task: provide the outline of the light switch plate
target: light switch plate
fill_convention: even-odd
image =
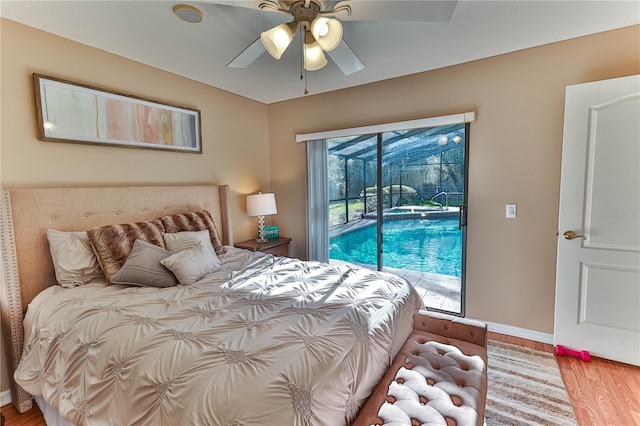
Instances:
[[[506,218],[516,218],[517,214],[517,205],[515,204],[506,204]]]

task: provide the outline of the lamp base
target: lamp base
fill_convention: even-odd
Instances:
[[[268,240],[265,236],[264,223],[264,216],[258,216],[258,236],[256,240],[256,242],[260,243],[264,243],[268,242]]]

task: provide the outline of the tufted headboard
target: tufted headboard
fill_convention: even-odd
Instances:
[[[80,188],[30,188],[2,189],[0,211],[0,250],[2,270],[0,280],[3,339],[10,372],[12,376],[22,356],[23,334],[23,315],[28,305],[38,293],[55,283],[55,276],[46,235],[48,228],[62,231],[87,230],[93,227],[153,219],[161,216],[196,211],[207,210],[211,213],[224,245],[233,245],[233,240],[229,202],[229,185],[197,185],[191,186],[84,187]],[[20,413],[30,409],[32,404],[28,394],[16,385],[11,376],[11,391],[13,404]]]

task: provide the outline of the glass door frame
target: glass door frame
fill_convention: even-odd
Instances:
[[[429,310],[458,316],[465,317],[466,297],[466,271],[467,237],[468,199],[469,174],[470,122],[465,122],[464,132],[463,188],[463,195],[461,203],[459,206],[458,225],[462,235],[461,271],[460,282],[460,312],[449,311],[431,307]],[[383,192],[383,166],[384,156],[383,131],[377,134],[377,156],[376,160],[377,164],[377,203],[376,210],[377,222],[376,226],[377,244],[377,270],[381,272],[384,268],[384,218],[382,213],[384,209]],[[389,186],[393,186],[393,182],[389,182]]]
[[[329,262],[328,225],[329,210],[328,205],[328,194],[326,174],[326,166],[324,170],[325,178],[320,178],[317,173],[323,169],[317,164],[327,164],[327,139],[368,134],[380,134],[386,132],[420,128],[434,127],[452,124],[465,124],[464,188],[463,205],[459,220],[462,228],[463,236],[462,250],[464,259],[461,272],[461,307],[459,316],[465,316],[466,297],[466,282],[467,232],[468,200],[470,123],[475,121],[476,113],[472,112],[400,122],[336,130],[302,134],[296,134],[296,142],[307,142],[307,212],[307,235],[308,259]],[[382,186],[378,184],[377,193],[378,204],[382,199]],[[382,221],[382,217],[378,214],[378,221]],[[383,173],[379,166],[378,173]],[[323,239],[328,244],[322,244]]]

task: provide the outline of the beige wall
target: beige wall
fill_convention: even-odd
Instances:
[[[71,186],[184,183],[227,183],[231,186],[235,237],[238,241],[249,238],[255,233],[255,220],[246,216],[244,194],[269,189],[269,163],[263,160],[269,156],[268,125],[268,109],[266,105],[135,62],[6,20],[1,20],[1,86],[0,181],[3,186]],[[62,143],[42,142],[37,139],[34,94],[31,76],[34,72],[75,81],[121,92],[200,109],[201,113],[203,154],[195,154]],[[6,370],[2,370],[1,391],[8,389]],[[3,351],[0,364],[6,364]]]
[[[573,84],[640,73],[640,27],[635,26],[406,77],[270,105],[269,116],[271,171],[271,186],[281,206],[277,220],[282,234],[293,237],[293,255],[306,255],[306,167],[305,144],[295,144],[295,134],[359,126],[472,111],[477,111],[477,121],[471,124],[469,159],[469,215],[467,269],[467,317],[549,333],[553,333],[557,218],[558,212],[565,86]],[[514,220],[505,218],[505,203],[518,203],[518,217]]]

